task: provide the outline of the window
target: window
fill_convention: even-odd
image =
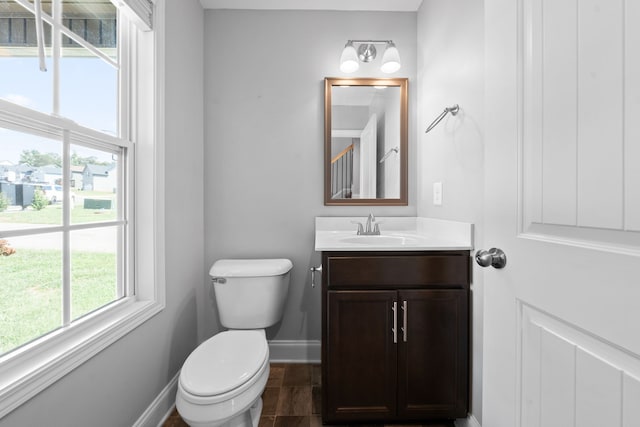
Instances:
[[[162,274],[158,274],[162,257],[161,210],[161,139],[154,137],[155,118],[148,111],[156,111],[155,88],[160,86],[155,76],[157,29],[150,32],[152,4],[145,0],[125,0],[119,9],[108,0],[0,0],[0,255],[0,418],[69,370],[160,310],[163,304]]]

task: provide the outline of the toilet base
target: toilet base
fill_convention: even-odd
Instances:
[[[223,421],[199,423],[197,422],[184,420],[189,426],[194,427],[258,427],[263,407],[263,402],[260,396],[251,406],[249,409],[228,420]]]
[[[263,407],[263,402],[261,397],[257,399],[257,401],[252,406],[249,411],[251,419],[252,425],[254,427],[258,427],[259,422]]]
[[[263,406],[263,402],[260,396],[252,405],[248,410],[234,418],[220,424],[212,425],[212,427],[258,427],[259,422],[262,411]]]

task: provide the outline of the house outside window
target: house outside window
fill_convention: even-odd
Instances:
[[[154,111],[156,82],[154,78],[156,37],[152,28],[153,3],[146,0],[126,0],[117,6],[109,0],[2,0],[0,8],[0,418],[73,367],[79,358],[85,359],[163,308],[163,290],[157,272],[156,249],[137,259],[137,247],[158,238],[152,234],[159,225],[148,202],[159,189],[153,178],[135,179],[157,168],[147,156],[136,157],[140,153],[152,153],[158,148],[153,115],[140,113],[141,109]],[[152,220],[138,227],[135,218],[150,211]],[[29,376],[46,373],[48,380],[35,381]],[[134,199],[137,191],[148,194]]]

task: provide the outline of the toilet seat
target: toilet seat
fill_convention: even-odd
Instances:
[[[233,330],[219,333],[206,341],[193,351],[184,363],[180,376],[179,385],[183,392],[185,400],[198,404],[208,404],[231,399],[250,387],[260,378],[265,369],[268,369],[268,347],[264,330]]]

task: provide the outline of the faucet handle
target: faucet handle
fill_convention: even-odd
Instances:
[[[353,224],[357,224],[357,235],[361,235],[365,233],[364,232],[363,224],[359,222],[355,221],[349,221]]]
[[[380,235],[380,231],[379,224],[381,223],[377,222],[374,224],[374,228],[373,233],[375,235]]]

